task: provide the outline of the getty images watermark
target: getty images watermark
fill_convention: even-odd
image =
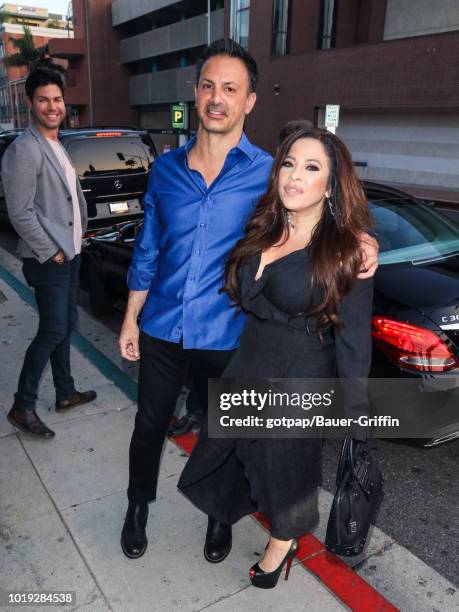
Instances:
[[[209,380],[209,436],[220,438],[258,438],[281,437],[286,438],[341,437],[348,431],[360,431],[371,437],[398,438],[429,438],[449,428],[459,428],[457,408],[459,386],[457,377],[445,384],[444,379],[441,388],[433,387],[431,381],[425,384],[416,379],[215,379]]]
[[[370,427],[400,427],[400,419],[385,415],[371,416],[362,414],[357,418],[335,417],[327,417],[322,414],[314,414],[310,417],[289,417],[285,416],[269,417],[249,414],[244,417],[234,417],[224,413],[219,418],[220,427],[250,427],[271,429],[294,428],[308,429],[317,427],[326,428],[335,428],[356,426],[365,428]],[[269,391],[265,392],[258,392],[253,389],[245,389],[238,393],[220,393],[219,407],[221,411],[229,411],[235,407],[245,407],[252,410],[262,411],[268,408],[298,407],[305,411],[309,411],[315,408],[328,408],[332,406],[335,393],[334,389],[323,393],[317,392],[293,393]]]

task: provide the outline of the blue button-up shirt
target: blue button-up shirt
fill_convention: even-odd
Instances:
[[[162,155],[156,161],[152,169],[144,202],[145,207],[143,228],[138,237],[128,275],[128,285],[130,290],[149,290],[140,322],[141,329],[150,336],[177,343],[182,339],[184,348],[225,350],[237,348],[244,317],[237,314],[227,295],[218,292],[223,284],[223,269],[228,253],[243,233],[244,227],[256,203],[265,191],[273,159],[265,152],[250,143],[243,133],[238,145],[229,152],[219,175],[209,187],[200,173],[189,168],[187,154],[196,141],[194,137],[184,146]]]

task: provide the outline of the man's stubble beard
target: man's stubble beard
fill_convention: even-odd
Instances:
[[[205,121],[201,117],[199,124],[202,129],[209,134],[214,134],[225,135],[232,134],[236,132],[240,132],[242,134],[244,128],[245,116],[243,122],[239,121],[229,125],[223,126],[222,125],[222,129],[217,129],[217,125],[214,129],[213,126],[206,125]]]
[[[34,121],[44,128],[50,130],[59,129],[65,118],[65,113],[60,116],[56,125],[50,125],[41,118],[36,115],[37,114],[32,113],[32,118],[33,116]]]

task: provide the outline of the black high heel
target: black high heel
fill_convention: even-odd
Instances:
[[[298,540],[293,539],[291,546],[278,568],[271,572],[266,572],[261,569],[258,563],[252,566],[249,571],[249,574],[252,585],[258,588],[270,589],[276,586],[284,566],[286,565],[285,580],[288,580],[288,578],[292,562],[298,550]]]

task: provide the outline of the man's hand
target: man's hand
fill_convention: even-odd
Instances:
[[[65,261],[65,256],[62,250],[59,250],[51,259],[54,263],[61,264],[63,264]]]
[[[124,358],[130,361],[136,361],[140,359],[139,342],[139,327],[137,323],[130,318],[126,317],[123,322],[119,338],[119,344],[121,355]]]
[[[379,246],[375,238],[364,232],[360,233],[360,245],[362,252],[362,267],[357,278],[362,280],[373,277],[378,266],[378,260]]]
[[[138,361],[140,358],[139,343],[139,327],[137,321],[149,291],[134,291],[130,290],[125,317],[122,326],[119,338],[119,346],[122,357],[130,361]]]

